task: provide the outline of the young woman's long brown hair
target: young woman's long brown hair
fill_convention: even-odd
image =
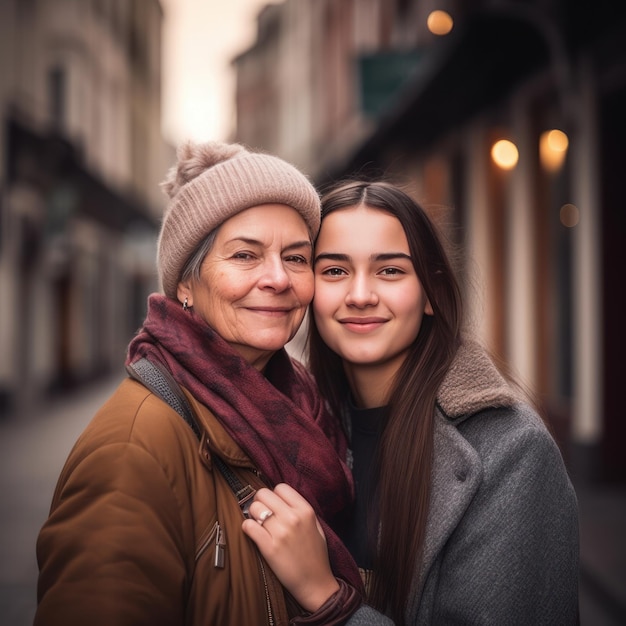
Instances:
[[[437,393],[459,345],[462,322],[461,293],[449,260],[435,227],[426,213],[411,197],[396,187],[384,182],[366,182],[351,181],[342,183],[326,192],[322,199],[322,218],[337,210],[362,204],[389,213],[399,220],[405,232],[414,268],[433,309],[433,316],[424,316],[421,328],[389,391],[389,414],[382,432],[379,453],[378,505],[380,520],[372,587],[368,602],[381,611],[389,611],[396,624],[403,624],[416,562],[421,558],[427,521],[433,448],[434,415]],[[325,398],[337,417],[344,411],[349,391],[348,383],[340,357],[325,345],[311,316],[309,327],[309,365]]]

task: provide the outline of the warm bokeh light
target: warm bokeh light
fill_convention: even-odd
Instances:
[[[447,35],[452,30],[454,23],[451,15],[444,11],[440,10],[435,10],[428,15],[427,22],[427,26],[430,32],[436,35]]]
[[[578,208],[574,205],[569,203],[562,206],[559,214],[561,223],[566,227],[571,228],[575,226],[579,223],[580,217],[580,212]]]
[[[519,155],[518,150],[515,144],[508,140],[502,139],[494,143],[491,150],[491,157],[495,164],[502,169],[509,170],[514,168],[518,161]]]
[[[547,171],[554,172],[558,171],[562,166],[568,150],[569,142],[568,136],[562,131],[557,129],[552,129],[543,133],[540,137],[539,147],[541,164]]]

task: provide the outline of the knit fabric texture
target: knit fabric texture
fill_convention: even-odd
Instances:
[[[320,226],[320,202],[319,195],[307,177],[294,166],[275,156],[251,151],[238,144],[225,144],[221,142],[208,142],[202,146],[206,169],[183,185],[172,198],[164,214],[158,241],[157,265],[162,289],[167,297],[176,298],[177,287],[185,263],[203,240],[218,226],[241,211],[265,204],[283,204],[291,207],[300,213],[306,224],[312,240],[316,237]]]

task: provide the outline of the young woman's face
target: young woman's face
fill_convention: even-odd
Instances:
[[[324,218],[315,249],[315,293],[313,308],[317,328],[326,344],[342,358],[348,368],[367,366],[382,367],[387,374],[395,372],[406,356],[407,350],[418,334],[424,313],[432,314],[432,309],[413,267],[406,236],[399,220],[386,212],[360,206],[337,210]]]
[[[202,263],[199,282],[179,283],[178,297],[182,301],[188,296],[188,304],[224,339],[252,364],[261,369],[273,353],[284,346],[296,333],[313,296],[314,284],[311,259],[312,251],[309,234],[305,222],[297,211],[285,205],[272,204],[250,208],[230,218],[220,226],[213,246]]]

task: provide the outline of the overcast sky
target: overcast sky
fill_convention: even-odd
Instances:
[[[265,4],[281,2],[283,0],[161,0],[164,13],[163,58],[163,129],[166,139],[176,144],[187,139],[202,141],[210,139],[227,139],[233,125],[234,77],[230,69],[230,61],[254,42],[256,35],[256,15]]]

